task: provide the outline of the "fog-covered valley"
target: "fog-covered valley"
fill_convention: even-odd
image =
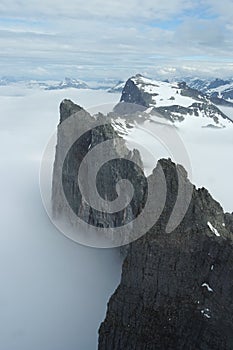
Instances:
[[[56,128],[59,118],[58,109],[60,101],[65,97],[72,98],[78,101],[86,107],[106,102],[107,93],[103,92],[88,93],[83,91],[51,92],[25,90],[15,91],[2,87],[0,91],[1,117],[0,146],[1,168],[1,205],[0,266],[1,283],[0,298],[0,339],[1,349],[8,350],[73,350],[82,349],[91,350],[96,348],[98,327],[105,315],[107,301],[117,285],[120,277],[121,259],[117,250],[92,249],[77,244],[69,240],[57,231],[50,221],[42,204],[39,185],[39,176],[40,162],[44,148],[49,138]],[[117,96],[107,95],[114,103]]]

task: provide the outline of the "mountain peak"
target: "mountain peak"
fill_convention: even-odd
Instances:
[[[122,269],[121,282],[109,302],[106,317],[99,330],[99,350],[115,350],[122,349],[127,350],[203,349],[208,350],[231,349],[233,344],[232,321],[233,255],[233,215],[224,213],[220,205],[214,200],[206,189],[194,189],[191,203],[183,221],[173,233],[167,234],[164,229],[177,191],[177,182],[175,174],[177,167],[173,162],[161,160],[160,164],[166,177],[167,189],[167,199],[164,211],[160,219],[148,233],[130,245],[127,250]]]
[[[173,122],[186,120],[187,118],[198,117],[201,122],[202,126],[206,126],[202,122],[209,124],[211,122],[219,127],[226,127],[231,121],[225,114],[221,112],[207,95],[195,89],[188,86],[186,82],[171,83],[162,81],[158,81],[147,78],[139,74],[128,79],[123,89],[120,103],[130,103],[138,106],[142,106],[148,109],[148,114],[156,113]],[[226,101],[221,101],[216,96],[214,102],[229,103]]]
[[[59,83],[54,84],[47,87],[46,90],[61,90],[69,88],[82,89],[88,89],[89,87],[86,83],[80,80],[75,79],[73,78],[65,77],[65,79]]]
[[[72,101],[69,99],[65,99],[61,102],[60,107],[60,123],[61,123],[72,115],[78,112],[83,111],[85,110],[80,106],[76,104]]]

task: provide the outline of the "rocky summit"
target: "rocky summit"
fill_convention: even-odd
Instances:
[[[147,195],[147,181],[142,169],[143,169],[142,161],[139,152],[136,150],[131,151],[126,147],[125,142],[122,137],[120,137],[106,117],[100,113],[92,117],[86,110],[67,99],[60,104],[60,122],[58,126],[56,154],[53,172],[52,201],[53,217],[68,220],[70,224],[76,226],[76,220],[72,220],[71,209],[82,221],[97,228],[113,228],[129,223],[142,211]],[[116,184],[123,179],[127,179],[131,181],[135,190],[129,204],[124,208],[116,213],[114,211],[110,213],[103,206],[102,210],[91,207],[88,203],[81,190],[77,175],[79,172],[81,164],[84,169],[84,177],[81,182],[88,199],[91,195],[90,184],[94,175],[92,165],[98,160],[105,159],[105,153],[109,151],[111,146],[111,159],[99,169],[96,179],[95,185],[100,196],[108,201],[114,201],[118,196],[116,189]],[[108,146],[104,147],[98,151],[96,158],[92,159],[90,164],[84,157],[97,146],[108,142]],[[123,235],[122,240],[122,245],[125,238]],[[116,240],[121,240],[120,235]]]
[[[129,246],[123,264],[121,281],[119,286],[109,301],[106,317],[99,330],[99,350],[206,350],[233,350],[233,214],[225,214],[220,206],[204,188],[198,189],[194,187],[191,203],[183,221],[176,230],[169,234],[164,230],[176,198],[178,188],[177,175],[177,166],[169,160],[160,160],[160,164],[165,172],[167,187],[167,196],[165,208],[159,220],[147,234]]]

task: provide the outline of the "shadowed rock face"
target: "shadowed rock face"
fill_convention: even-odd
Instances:
[[[143,237],[129,246],[123,265],[121,283],[109,301],[106,318],[99,329],[99,350],[191,350],[228,350],[233,349],[233,249],[232,243],[233,233],[233,214],[224,214],[221,207],[211,196],[206,189],[194,189],[191,203],[184,219],[178,228],[171,234],[165,233],[165,228],[177,195],[177,185],[176,166],[169,159],[160,161],[166,176],[167,188],[167,200],[163,213],[155,226]]]
[[[135,84],[131,79],[128,79],[122,92],[122,94],[120,102],[131,103],[132,103],[146,107],[149,105],[145,98],[146,94],[143,93]]]
[[[147,180],[143,172],[142,167],[143,167],[139,152],[137,150],[129,151],[125,145],[124,141],[116,132],[105,116],[100,114],[93,117],[81,107],[68,100],[64,100],[60,106],[60,124],[58,125],[56,154],[53,173],[52,200],[53,217],[56,219],[64,219],[74,226],[78,224],[70,214],[70,209],[84,222],[94,227],[105,228],[113,228],[121,226],[131,222],[142,210],[147,197]],[[135,190],[132,198],[129,204],[120,211],[110,213],[105,210],[99,210],[91,207],[85,199],[80,188],[78,178],[78,174],[81,163],[85,170],[85,177],[81,179],[82,185],[88,195],[90,195],[91,190],[89,186],[93,177],[93,164],[88,163],[85,158],[88,153],[97,146],[109,141],[112,142],[112,158],[99,169],[96,179],[96,187],[100,196],[107,201],[114,201],[117,197],[116,185],[121,179],[129,179]],[[107,146],[97,153],[97,159],[92,159],[92,163],[97,162],[101,159],[105,159],[106,148],[111,146]],[[75,121],[70,128],[69,123]],[[98,126],[95,121],[99,121]],[[127,192],[126,197],[125,202],[127,202]],[[122,237],[123,242],[126,237]],[[64,124],[69,127],[63,127]],[[67,150],[67,143],[69,146]]]
[[[65,100],[64,99],[60,105],[60,124],[65,120],[71,116],[72,115],[78,112],[85,112],[82,108],[81,106],[77,105],[70,100],[66,99]],[[87,115],[88,115],[87,111],[86,114]]]

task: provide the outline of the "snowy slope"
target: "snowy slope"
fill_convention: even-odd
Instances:
[[[233,193],[232,183],[233,171],[232,157],[233,149],[233,124],[226,128],[216,129],[196,127],[197,119],[193,117],[185,119],[178,127],[169,122],[158,119],[150,120],[139,117],[135,123],[126,116],[125,118],[119,117],[114,122],[115,127],[126,140],[129,148],[138,148],[142,155],[146,174],[149,175],[152,171],[158,159],[162,157],[171,157],[175,162],[183,164],[186,168],[190,165],[191,172],[189,172],[190,179],[192,179],[193,183],[199,187],[205,186],[211,193],[223,206],[226,211],[233,211],[232,199]],[[159,135],[164,132],[164,125],[171,127],[178,137],[189,159],[188,164],[184,163],[183,152],[176,152],[176,143],[172,149],[161,141]],[[204,125],[207,122],[202,121]],[[231,112],[233,117],[233,109]]]
[[[138,105],[144,107],[144,118],[153,118],[159,115],[173,123],[182,122],[187,119],[193,120],[193,125],[197,127],[217,127],[219,128],[228,127],[232,122],[216,105],[212,103],[208,97],[200,92],[187,86],[186,83],[171,83],[151,80],[140,75],[130,78],[126,83],[122,93],[121,102],[116,108],[116,112],[119,112],[124,103],[129,103],[133,106]]]
[[[183,78],[179,78],[178,82],[182,81],[186,82],[189,87],[193,89],[197,90],[205,94],[213,95],[217,93],[219,98],[222,98],[228,100],[233,100],[233,78],[225,80],[216,78],[215,80],[207,79],[205,80],[197,78],[189,78],[185,77]],[[167,87],[170,85],[179,90],[179,86],[176,82],[172,83],[168,83],[154,80],[145,78],[145,77],[138,75],[134,80],[136,83],[141,80],[143,85],[148,84],[148,88],[144,90],[150,93],[153,91],[156,93],[162,93],[163,87]],[[122,92],[125,84],[124,82],[120,82],[115,86],[108,92]],[[170,105],[169,98],[174,95],[174,92],[172,89],[168,90],[167,100],[167,105]],[[188,104],[183,100],[184,106]],[[158,84],[162,89],[155,89],[158,88]],[[162,97],[165,98],[165,95]]]
[[[160,132],[164,132],[164,128],[171,128],[172,132],[180,139],[184,149],[188,155],[192,170],[192,180],[199,187],[205,186],[228,211],[233,211],[232,200],[233,193],[232,186],[233,166],[231,161],[232,157],[233,147],[233,108],[225,107],[218,108],[209,101],[199,92],[187,89],[184,84],[155,81],[139,76],[130,79],[133,83],[130,82],[127,94],[134,103],[146,101],[147,106],[144,106],[144,111],[140,111],[132,114],[112,114],[112,120],[115,128],[127,141],[129,148],[138,148],[142,155],[146,173],[150,174],[159,158],[164,157],[170,157],[178,163],[182,163],[183,159],[180,154],[176,152],[176,144],[173,148],[169,147],[160,140]],[[116,111],[121,106],[122,102],[117,105]],[[142,95],[138,95],[138,91],[142,91]],[[124,99],[124,91],[120,100]],[[143,99],[146,92],[145,100]]]
[[[183,91],[180,87],[178,83],[170,83],[159,81],[152,80],[141,76],[136,76],[131,79],[139,89],[148,94],[152,96],[152,100],[150,104],[152,106],[157,106],[155,107],[178,105],[185,107],[190,107],[194,102],[198,101],[190,97],[182,95],[182,91]],[[200,98],[202,98],[201,96],[200,94]]]

